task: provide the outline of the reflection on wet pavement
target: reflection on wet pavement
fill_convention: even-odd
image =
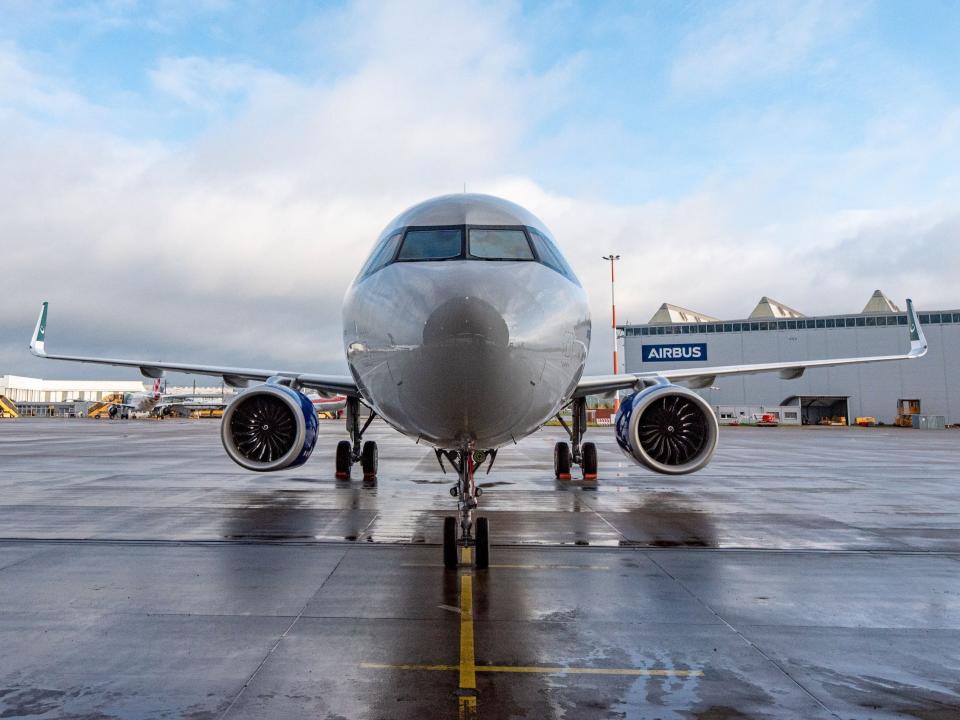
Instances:
[[[600,452],[600,482],[559,482],[552,477],[552,428],[501,451],[494,472],[479,479],[494,545],[490,570],[445,571],[439,557],[440,519],[453,510],[448,484],[432,453],[375,424],[382,473],[377,483],[333,480],[333,450],[343,428],[324,422],[315,458],[295,471],[267,475],[239,472],[221,452],[215,422],[129,423],[20,421],[2,425],[0,500],[0,713],[3,717],[382,718],[456,717],[461,710],[490,718],[955,718],[960,702],[960,499],[956,492],[957,434],[823,429],[723,431],[716,461],[702,473],[676,478],[648,474],[618,454],[608,430],[591,430]],[[476,688],[462,686],[466,625]],[[470,604],[464,605],[463,582],[470,577]]]

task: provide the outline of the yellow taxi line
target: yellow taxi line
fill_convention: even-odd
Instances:
[[[471,574],[465,574],[461,576],[460,599],[460,657],[459,672],[460,690],[476,690],[475,668],[475,655],[473,617],[472,578]],[[470,549],[464,549],[465,555]]]

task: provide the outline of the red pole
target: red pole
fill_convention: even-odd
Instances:
[[[615,261],[619,256],[611,253],[609,257],[610,262],[611,282],[611,323],[613,339],[613,375],[618,374],[618,347],[616,331],[615,285]],[[616,390],[614,401],[614,412],[616,413],[619,408],[619,392]]]
[[[618,349],[616,338],[616,321],[615,298],[615,271],[614,258],[612,255],[610,260],[611,270],[611,301],[613,340],[613,373],[617,375],[618,371],[617,353]]]

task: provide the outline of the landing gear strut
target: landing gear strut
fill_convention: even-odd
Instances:
[[[570,445],[563,441],[556,443],[554,453],[555,477],[560,480],[571,480],[571,465],[575,464],[580,466],[583,472],[583,479],[587,481],[595,481],[597,477],[597,457],[595,444],[591,442],[581,443],[587,428],[586,411],[586,398],[576,398],[571,402],[572,416],[572,426],[568,426],[558,413],[557,418],[567,432],[570,439]]]
[[[477,488],[474,477],[478,455],[481,463],[489,457],[488,453],[480,452],[476,453],[468,448],[457,451],[438,450],[438,459],[445,457],[457,472],[458,480],[450,489],[450,494],[458,500],[458,518],[448,517],[444,519],[443,546],[444,566],[454,570],[458,565],[458,547],[474,548],[474,566],[480,569],[487,568],[489,564],[489,521],[484,517],[474,519],[473,514],[478,505],[478,499],[482,494],[482,488]]]
[[[348,397],[346,401],[346,424],[351,440],[343,440],[338,443],[336,451],[336,479],[346,480],[350,478],[352,465],[359,462],[363,471],[363,480],[372,482],[376,480],[378,465],[378,450],[376,441],[362,441],[363,435],[377,415],[372,409],[362,427],[360,425],[360,400],[355,397]]]

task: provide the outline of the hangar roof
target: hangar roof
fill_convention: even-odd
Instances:
[[[654,315],[650,319],[649,324],[664,323],[709,322],[714,322],[718,320],[717,318],[685,308],[667,303],[663,303]]]
[[[763,296],[749,316],[750,319],[789,318],[794,318],[805,317],[804,314],[781,303],[767,296]]]
[[[709,315],[668,303],[663,303],[647,324],[710,323],[719,319]],[[805,314],[768,296],[763,296],[746,319],[759,320],[801,318],[807,317]],[[860,314],[879,314],[902,313],[901,309],[888,298],[879,288],[872,295]],[[856,313],[840,313],[846,316]]]
[[[877,313],[882,313],[901,312],[900,308],[896,305],[879,289],[876,289],[864,308],[862,314]]]

